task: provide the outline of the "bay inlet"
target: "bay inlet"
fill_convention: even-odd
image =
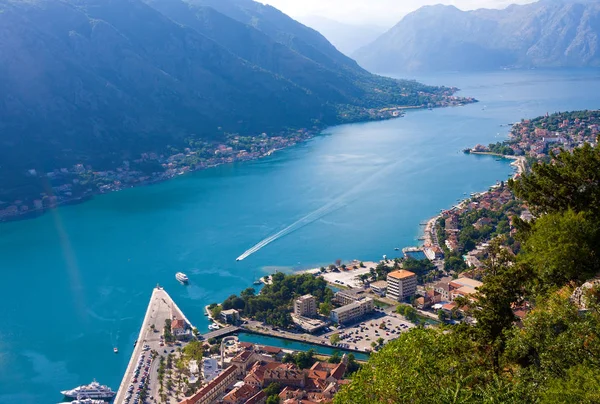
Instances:
[[[428,83],[458,86],[462,95],[475,97],[482,102],[462,107],[408,112],[403,119],[333,127],[314,139],[261,160],[217,167],[158,184],[100,196],[86,203],[58,208],[37,219],[0,224],[0,291],[8,303],[0,313],[0,403],[50,403],[60,401],[59,391],[96,379],[116,389],[126,368],[152,289],[158,283],[163,285],[192,323],[204,332],[208,324],[202,308],[250,286],[256,277],[278,270],[289,271],[317,267],[341,259],[375,260],[402,254],[393,248],[416,245],[421,223],[454,203],[466,193],[485,191],[491,185],[513,174],[510,162],[487,156],[464,155],[462,148],[502,141],[508,132],[507,123],[559,110],[596,109],[600,104],[600,79],[595,71],[538,71],[481,73],[469,76],[454,74],[415,78]],[[236,257],[316,211],[315,219],[284,234],[238,262]],[[181,286],[173,276],[180,271],[190,276],[189,286]],[[112,353],[115,346],[121,354]]]

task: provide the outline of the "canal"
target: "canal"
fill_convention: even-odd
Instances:
[[[243,342],[247,342],[255,344],[277,347],[279,348],[298,351],[306,351],[313,349],[316,353],[326,355],[332,355],[336,352],[340,354],[349,353],[348,351],[327,347],[319,345],[283,339],[267,336],[245,333],[239,333],[239,340]],[[352,352],[357,360],[366,361],[369,359],[369,355],[365,353]]]

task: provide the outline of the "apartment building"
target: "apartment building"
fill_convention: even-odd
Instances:
[[[391,298],[398,301],[402,301],[407,298],[414,295],[416,293],[417,283],[417,277],[415,273],[405,270],[395,270],[397,271],[390,272],[387,277],[387,297]]]
[[[373,299],[369,298],[364,298],[360,300],[332,310],[330,317],[333,322],[339,324],[344,324],[352,321],[363,316],[364,315],[373,311],[374,309],[374,304]]]
[[[297,316],[308,317],[312,317],[316,316],[317,312],[317,308],[316,301],[315,297],[309,294],[308,294],[299,298],[294,301],[294,314]]]

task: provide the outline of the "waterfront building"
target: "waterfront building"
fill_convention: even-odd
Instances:
[[[335,293],[334,298],[337,303],[341,305],[346,305],[360,300],[364,298],[365,292],[363,289],[349,289],[347,290],[341,290]]]
[[[415,294],[417,286],[417,276],[412,272],[405,270],[397,270],[388,274],[387,279],[388,288],[387,289],[387,296],[397,301],[401,301]]]
[[[431,246],[433,247],[428,247],[424,249],[424,252],[427,258],[431,261],[432,261],[445,258],[443,252],[441,248],[437,246]]]
[[[376,294],[382,297],[386,296],[387,286],[387,281],[377,281],[370,284],[371,291]]]
[[[226,369],[213,380],[203,387],[190,397],[184,399],[178,404],[210,404],[217,401],[221,396],[229,387],[236,382],[238,373],[237,369],[234,365]]]
[[[352,321],[357,319],[374,310],[374,304],[373,299],[369,298],[364,298],[360,300],[338,308],[332,310],[330,315],[331,319],[334,323],[340,324],[344,324]]]
[[[192,336],[192,332],[189,326],[184,319],[180,319],[174,318],[171,323],[171,331],[174,337],[179,340],[184,340],[188,339]]]
[[[220,316],[222,320],[229,324],[237,325],[238,324],[240,320],[240,316],[238,311],[234,309],[229,309],[231,310],[225,310],[221,311]]]
[[[297,316],[308,317],[312,317],[316,316],[317,312],[317,308],[316,301],[315,297],[309,294],[308,294],[299,298],[294,301],[294,314]]]

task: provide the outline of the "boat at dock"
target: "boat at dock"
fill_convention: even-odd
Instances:
[[[102,400],[97,400],[91,399],[87,398],[89,399],[77,399],[73,401],[66,402],[60,403],[58,404],[108,404],[106,401]]]
[[[109,399],[113,398],[117,394],[111,388],[105,385],[100,385],[96,380],[92,380],[94,381],[88,385],[82,385],[70,390],[60,391],[64,396],[70,398],[77,398],[78,400],[85,399]]]
[[[188,283],[189,279],[187,275],[181,272],[178,272],[175,276],[177,280],[183,284],[184,284]]]

